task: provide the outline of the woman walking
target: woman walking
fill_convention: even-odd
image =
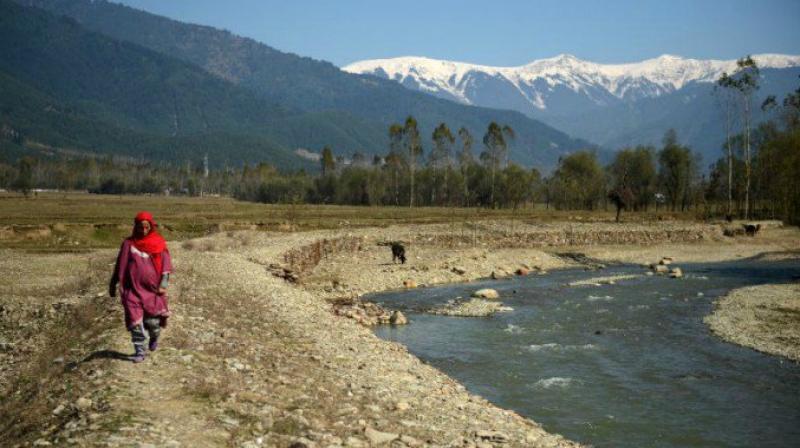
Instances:
[[[157,350],[160,329],[165,327],[170,314],[167,304],[166,292],[172,267],[171,260],[164,238],[156,231],[156,224],[149,212],[140,212],[135,217],[132,235],[124,240],[120,249],[109,287],[109,293],[112,297],[116,296],[118,285],[125,316],[125,326],[130,331],[135,353],[130,359],[136,363],[144,361],[146,354],[144,347],[146,338],[145,331],[149,336],[149,351]]]

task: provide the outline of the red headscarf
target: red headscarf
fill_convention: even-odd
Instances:
[[[139,238],[136,233],[135,226],[130,239],[132,243],[139,251],[147,253],[152,260],[157,274],[161,276],[162,262],[162,253],[167,250],[166,243],[164,239],[155,229],[157,225],[154,221],[152,215],[148,212],[142,211],[137,214],[135,218],[135,224],[145,221],[150,223],[151,229],[147,235]]]

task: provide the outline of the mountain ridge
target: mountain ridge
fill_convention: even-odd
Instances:
[[[515,110],[542,121],[575,137],[585,139],[611,149],[640,145],[659,145],[666,130],[675,129],[682,143],[687,144],[703,156],[704,163],[711,163],[720,157],[725,135],[724,126],[714,82],[724,71],[732,72],[736,67],[736,60],[697,60],[668,55],[629,64],[598,64],[582,60],[570,55],[561,55],[516,67],[495,67],[422,58],[403,58],[364,61],[346,66],[345,70],[393,80],[407,88],[454,101],[501,109]],[[774,95],[780,99],[797,88],[800,71],[800,56],[767,54],[753,56],[761,66],[760,89],[754,94],[754,104],[758,105],[767,96]],[[771,117],[756,107],[753,112],[754,124]]]
[[[433,91],[438,88],[467,104],[474,104],[465,93],[468,83],[465,77],[474,72],[503,77],[522,91],[521,83],[530,84],[541,78],[551,87],[560,84],[566,85],[575,91],[584,90],[588,81],[600,85],[617,98],[625,99],[631,85],[624,82],[638,78],[659,86],[650,96],[657,96],[670,90],[678,90],[690,82],[713,82],[725,71],[731,74],[736,68],[736,60],[695,59],[666,54],[639,62],[616,64],[602,64],[580,59],[570,54],[561,54],[554,57],[536,60],[523,65],[506,67],[476,64],[414,56],[358,61],[342,67],[344,71],[361,74],[375,74],[403,83],[410,77],[420,83],[420,90]],[[752,55],[761,68],[784,68],[800,66],[800,56],[767,53]],[[530,100],[535,107],[544,110],[547,106],[541,97]]]

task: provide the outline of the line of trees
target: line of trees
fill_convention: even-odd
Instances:
[[[726,91],[728,102],[722,102],[724,115],[730,116],[730,130],[735,129],[738,116],[740,133],[729,132],[725,144],[725,156],[711,165],[706,193],[709,200],[717,203],[725,201],[725,213],[730,216],[746,218],[753,217],[766,217],[783,219],[795,223],[800,223],[800,87],[781,100],[771,95],[761,104],[762,110],[772,118],[756,126],[752,126],[749,115],[752,111],[752,91],[758,88],[757,67],[749,57],[739,61],[740,72],[745,69],[753,78],[738,72],[730,76],[723,74],[718,84],[734,90]]]
[[[761,106],[774,118],[750,129],[752,93],[757,86],[757,68],[751,59],[740,61],[740,71],[746,70],[750,78],[739,72],[721,77],[717,90],[725,117],[731,119],[721,157],[703,174],[700,157],[680,141],[674,130],[667,131],[660,147],[644,146],[624,148],[604,167],[593,152],[583,150],[561,158],[555,170],[546,178],[536,169],[525,168],[508,161],[508,149],[514,138],[513,128],[492,122],[479,141],[464,127],[454,132],[442,122],[428,139],[421,135],[414,117],[388,127],[389,149],[386,155],[369,157],[355,152],[348,161],[327,147],[321,153],[320,174],[311,175],[302,171],[284,174],[269,164],[209,170],[199,164],[179,166],[138,162],[129,159],[78,157],[22,157],[14,164],[0,163],[0,188],[28,191],[33,188],[76,189],[112,194],[134,193],[211,194],[229,195],[244,200],[271,203],[302,203],[367,205],[516,208],[542,203],[560,210],[616,207],[618,214],[623,210],[640,211],[663,208],[675,211],[693,210],[701,217],[777,218],[800,223],[800,88],[782,100],[770,96]],[[740,116],[741,132],[734,133],[735,116]]]
[[[545,179],[537,169],[529,169],[508,161],[508,148],[514,137],[513,128],[491,122],[481,140],[484,146],[476,158],[473,152],[476,140],[465,127],[453,133],[444,122],[436,127],[430,138],[431,148],[426,157],[416,120],[410,116],[403,124],[393,124],[388,130],[391,144],[387,155],[370,158],[356,152],[347,163],[326,147],[321,151],[320,175],[310,175],[304,172],[284,173],[265,163],[233,169],[206,170],[200,165],[171,166],[108,158],[21,158],[15,166],[0,164],[0,187],[28,191],[32,188],[79,189],[108,194],[162,193],[196,195],[208,193],[234,196],[239,199],[269,203],[305,203],[361,205],[499,207],[517,208],[543,202],[557,209],[595,209],[612,203],[620,209],[645,210],[656,203],[657,193],[663,189],[673,209],[686,209],[696,203],[692,194],[698,168],[689,149],[679,145],[674,131],[667,134],[664,148],[659,152],[649,146],[621,150],[609,167],[602,166],[593,152],[581,151],[562,158],[553,174]]]

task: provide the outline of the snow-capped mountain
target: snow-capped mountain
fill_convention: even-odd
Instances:
[[[549,99],[562,87],[586,96],[588,100],[599,106],[613,105],[615,99],[622,101],[635,101],[642,98],[655,97],[678,90],[690,82],[713,82],[724,72],[732,73],[736,68],[736,60],[699,60],[666,55],[636,63],[620,64],[600,64],[582,60],[566,53],[552,58],[537,60],[519,67],[496,67],[416,57],[368,60],[354,63],[343,68],[347,73],[370,74],[394,80],[410,87],[469,104],[486,105],[480,98],[482,84],[497,83],[507,83],[531,106],[540,110],[556,107]],[[762,54],[753,56],[760,68],[783,68],[800,66],[800,56],[793,56],[774,54]]]
[[[576,136],[613,148],[639,144],[657,144],[666,129],[675,128],[682,140],[707,154],[706,162],[716,159],[721,133],[712,93],[715,80],[724,72],[733,73],[736,68],[736,60],[702,60],[666,55],[636,63],[616,64],[601,64],[579,59],[571,55],[563,54],[552,58],[537,60],[519,67],[496,67],[415,57],[370,60],[353,63],[343,68],[347,72],[373,75],[397,81],[406,87],[462,103],[493,108],[517,110]],[[762,70],[762,87],[758,95],[776,94],[779,98],[799,86],[800,56],[773,54],[760,54],[752,56]]]

